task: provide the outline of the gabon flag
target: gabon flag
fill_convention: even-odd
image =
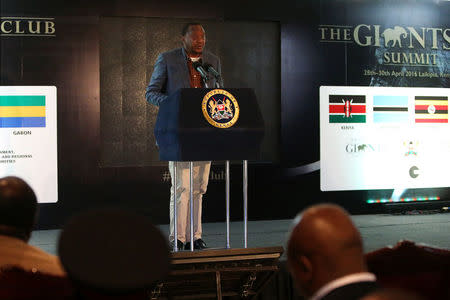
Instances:
[[[33,95],[0,95],[0,128],[41,127],[46,127],[46,115],[45,96]]]

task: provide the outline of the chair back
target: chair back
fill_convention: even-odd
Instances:
[[[31,299],[46,300],[74,299],[74,291],[72,286],[67,277],[56,276],[37,272],[27,271],[19,267],[11,266],[8,266],[0,268],[0,299],[19,300]]]
[[[410,241],[401,241],[393,247],[385,247],[366,254],[366,260],[368,265],[369,271],[375,274],[380,285],[387,288],[398,288],[408,290],[416,293],[426,299],[450,299],[450,251],[423,245],[418,245]]]

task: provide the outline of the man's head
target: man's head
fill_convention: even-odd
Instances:
[[[145,216],[132,211],[115,208],[88,211],[74,217],[66,224],[59,238],[58,252],[61,262],[80,296],[79,299],[148,299],[146,295],[148,290],[153,289],[157,283],[165,281],[170,269],[170,258],[169,243],[160,230]]]
[[[190,57],[198,57],[202,54],[206,41],[205,31],[200,23],[188,23],[183,27],[182,32],[182,38],[183,46]]]
[[[289,239],[287,252],[289,269],[296,283],[298,289],[307,297],[313,295],[316,291],[329,282],[336,279],[347,275],[366,271],[366,267],[364,259],[362,241],[358,231],[352,222],[347,212],[338,206],[329,204],[323,204],[310,207],[299,214],[296,220],[298,222],[293,229]]]
[[[32,229],[34,225],[37,211],[37,199],[32,189],[26,182],[19,178],[15,177],[5,177],[0,179],[0,234],[12,236],[28,241]]]

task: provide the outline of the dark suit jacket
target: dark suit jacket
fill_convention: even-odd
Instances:
[[[158,56],[150,82],[146,90],[146,100],[150,103],[158,106],[174,92],[181,88],[190,88],[190,80],[189,69],[187,65],[187,57],[184,48],[178,48],[161,54]],[[203,51],[202,56],[202,62],[204,63],[211,64],[220,74],[221,70],[220,61],[218,57],[207,51]],[[211,76],[207,83],[209,87],[215,87],[215,78]]]
[[[375,290],[379,287],[377,283],[369,281],[363,282],[357,282],[342,286],[330,292],[324,296],[321,300],[357,300],[371,292]]]

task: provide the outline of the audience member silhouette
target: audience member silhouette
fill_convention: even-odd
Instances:
[[[368,273],[364,258],[362,240],[360,235],[346,211],[338,206],[330,204],[323,204],[310,207],[299,214],[295,220],[296,224],[291,233],[288,243],[287,253],[288,259],[288,266],[298,289],[306,298],[317,300],[344,299],[348,300],[360,298],[377,288],[376,278],[372,273]]]
[[[5,177],[0,179],[0,268],[4,269],[8,267],[17,267],[27,271],[44,273],[50,275],[63,276],[65,273],[57,257],[53,255],[49,254],[38,248],[30,245],[28,243],[37,215],[37,200],[35,194],[29,185],[24,181],[17,177]]]
[[[76,291],[76,297],[80,299],[148,299],[155,286],[166,278],[168,274],[170,263],[168,242],[159,229],[154,226],[147,217],[133,212],[116,209],[103,209],[88,212],[78,215],[68,222],[61,233],[58,246],[58,252],[62,263]]]

